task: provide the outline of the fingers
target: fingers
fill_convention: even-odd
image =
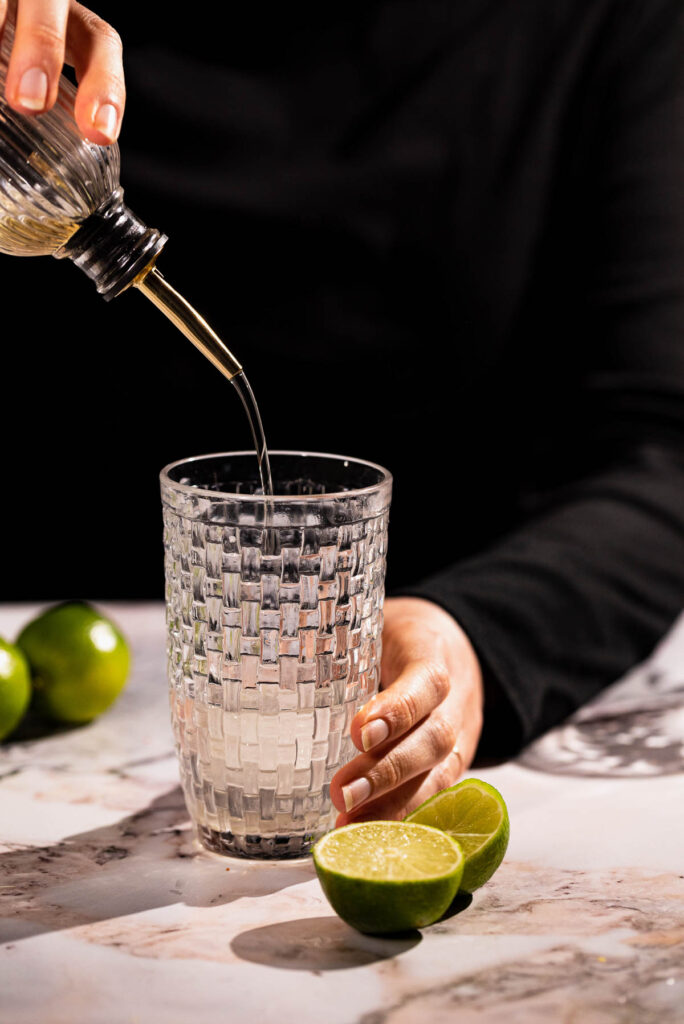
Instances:
[[[66,29],[69,5],[68,0],[21,0],[17,9],[14,42],[6,80],[6,97],[9,104],[19,112],[27,114],[39,113],[53,105],[57,97],[59,78],[64,61]]]
[[[447,666],[438,660],[408,660],[389,690],[382,691],[374,697],[361,709],[352,722],[351,737],[358,749],[367,751],[398,738],[406,733],[434,710],[450,693],[450,681]]]
[[[402,818],[436,791],[454,783],[473,760],[481,730],[483,696],[481,670],[472,646],[456,621],[443,610],[422,599],[395,598],[387,601],[383,637],[382,682],[384,689],[359,710],[351,725],[351,737],[361,754],[339,769],[331,781],[330,798],[340,813],[337,824],[372,818]]]
[[[383,819],[402,820],[437,791],[453,784],[462,776],[467,767],[456,746],[439,764],[429,771],[419,774],[383,796],[362,805],[355,810],[341,812],[336,819],[336,828],[353,822]]]
[[[379,758],[370,753],[361,755],[338,770],[331,783],[331,798],[337,809],[348,813],[362,804],[366,804],[394,791],[410,780],[429,771],[451,753],[456,742],[457,722],[452,718],[433,713],[417,726],[397,744],[389,749]]]
[[[6,83],[6,99],[12,108],[23,114],[36,114],[50,109],[56,101],[61,71],[65,61],[75,67],[78,86],[74,113],[79,129],[86,138],[100,145],[110,144],[118,137],[125,104],[125,91],[121,40],[114,29],[91,11],[72,0],[19,0],[16,9],[15,35]]]
[[[394,653],[392,669],[400,673],[388,689],[376,695],[356,716],[352,724],[352,738],[358,748],[367,751],[341,768],[331,781],[331,798],[335,806],[351,820],[353,810],[363,804],[363,814],[374,813],[382,803],[382,816],[392,816],[406,804],[410,791],[406,784],[428,773],[452,753],[462,716],[458,703],[448,699],[451,694],[451,682],[447,666],[441,659],[423,655],[435,652],[435,642],[420,631],[418,636],[412,636],[408,630],[402,637],[401,654]]]
[[[385,622],[383,631],[382,690],[359,711],[352,722],[351,737],[358,749],[367,751],[394,740],[406,733],[443,702],[451,690],[451,680],[442,635],[433,625],[414,617],[393,614],[394,605],[388,601],[386,605]]]
[[[378,820],[403,820],[410,811],[419,805],[422,801],[419,796],[430,773],[425,772],[406,782],[395,790],[381,798],[370,801],[357,809],[348,812],[343,810],[337,817],[335,827],[339,827],[354,822]]]
[[[85,137],[98,144],[104,145],[115,141],[119,134],[125,103],[125,90],[121,40],[117,32],[107,23],[79,4],[72,2],[72,12],[69,21],[67,59],[74,66],[78,83],[78,89],[75,107],[75,119]]]

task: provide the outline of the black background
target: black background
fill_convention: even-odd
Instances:
[[[489,90],[503,36],[507,18],[495,24],[489,44],[477,33],[477,6],[434,5],[424,22],[415,5],[397,5],[387,25],[381,4],[291,18],[260,11],[223,13],[219,26],[146,23],[144,17],[109,12],[123,38],[129,100],[121,136],[122,180],[130,207],[171,239],[157,265],[202,313],[242,360],[260,405],[271,447],[331,451],[379,461],[395,473],[389,581],[408,581],[477,546],[510,519],[512,466],[501,446],[508,422],[504,383],[489,372],[512,328],[514,306],[529,268],[529,227],[541,216],[532,179],[521,184],[531,208],[512,209],[508,195],[488,193],[503,154],[490,153],[492,125],[473,137],[473,89]],[[246,422],[232,387],[133,289],[106,305],[80,271],[66,261],[0,257],[5,310],[3,352],[3,600],[163,597],[159,469],[168,462],[188,455],[252,447]],[[507,229],[518,235],[519,248],[501,253],[498,239]],[[454,53],[444,51],[445,29],[462,40]],[[435,523],[447,511],[447,528]]]

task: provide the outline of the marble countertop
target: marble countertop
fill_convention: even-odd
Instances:
[[[679,624],[649,661],[568,722],[533,745],[515,762],[474,771],[502,791],[511,812],[511,840],[505,861],[492,880],[446,919],[420,932],[394,939],[364,936],[342,923],[325,901],[309,858],[270,864],[223,858],[202,851],[193,840],[180,790],[168,714],[164,659],[164,618],[162,604],[102,604],[97,605],[118,622],[131,641],[135,657],[132,679],[116,706],[91,725],[36,739],[4,744],[0,749],[0,1016],[1,1024],[196,1024],[256,1020],[261,1024],[324,1021],[328,1024],[410,1024],[424,1020],[462,1024],[552,1022],[592,1024],[667,1024],[684,1019],[684,624]],[[40,606],[0,606],[0,635],[11,639]]]

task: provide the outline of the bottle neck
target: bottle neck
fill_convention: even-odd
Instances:
[[[80,226],[64,245],[53,254],[58,258],[69,258],[94,281],[98,292],[108,301],[122,293],[156,257],[167,241],[167,237],[155,229],[148,228],[123,202],[123,189],[117,188]]]

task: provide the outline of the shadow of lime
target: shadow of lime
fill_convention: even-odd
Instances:
[[[413,930],[390,936],[371,936],[357,931],[337,917],[327,916],[286,921],[260,927],[243,932],[232,940],[231,949],[238,958],[254,963],[283,969],[319,972],[354,968],[394,958],[414,948],[422,939],[420,932]]]
[[[471,894],[464,892],[458,892],[454,899],[443,915],[439,918],[439,922],[443,922],[467,909],[471,905],[473,898]]]
[[[58,722],[44,715],[36,708],[35,704],[31,703],[21,721],[16,728],[6,739],[11,743],[28,742],[84,728],[88,723],[70,723]]]
[[[395,958],[414,948],[422,939],[422,933],[416,929],[390,935],[371,935],[360,932],[348,925],[339,917],[326,916],[285,921],[244,931],[231,940],[231,949],[238,958],[249,962],[283,969],[319,972],[349,969]],[[441,923],[461,913],[471,905],[473,896],[460,891],[437,923]]]

